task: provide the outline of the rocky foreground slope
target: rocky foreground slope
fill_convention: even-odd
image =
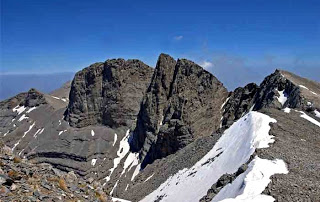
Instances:
[[[120,198],[132,201],[204,201],[237,200],[296,201],[306,200],[317,201],[320,196],[320,145],[320,84],[279,69],[267,77],[260,85],[252,83],[229,92],[218,79],[198,65],[186,59],[174,59],[168,55],[161,54],[154,69],[137,60],[112,59],[102,63],[96,63],[78,72],[72,82],[49,94],[44,94],[34,89],[4,101],[0,102],[0,134],[6,152],[1,157],[1,199],[10,200],[108,200]],[[250,176],[255,176],[260,188],[254,189]],[[49,192],[43,184],[47,185],[48,179],[55,178],[49,185],[54,192]],[[59,180],[65,180],[68,191],[59,186]],[[19,179],[13,179],[12,172],[18,173]],[[25,172],[36,172],[35,177]],[[14,190],[10,190],[13,183],[17,186]],[[69,182],[70,176],[77,181]],[[29,186],[37,187],[30,189],[24,189]],[[13,159],[23,159],[16,163]],[[263,167],[271,168],[263,171]]]

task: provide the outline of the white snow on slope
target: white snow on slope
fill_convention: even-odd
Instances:
[[[299,87],[303,88],[310,91],[312,94],[317,95],[318,95],[318,94],[310,90],[306,87],[302,85],[299,85]]]
[[[32,107],[25,112],[28,113],[29,113],[37,108],[38,107]]]
[[[68,130],[66,130],[59,131],[59,135],[58,133],[59,136],[63,133],[67,131]]]
[[[111,196],[113,193],[113,192],[117,186],[119,181],[119,179],[118,179],[112,189],[110,193]]]
[[[306,114],[304,113],[306,112],[300,111],[296,111],[301,113],[300,117],[301,117],[316,125],[320,127],[320,122],[319,122]]]
[[[135,180],[134,179],[139,173],[141,169],[141,164],[138,164],[135,169],[133,174],[131,178],[131,181]]]
[[[26,119],[30,118],[28,117],[24,114],[18,119],[18,122],[20,122],[25,119]]]
[[[182,170],[170,177],[154,191],[143,199],[140,201],[154,201],[160,196],[164,195],[162,201],[197,201],[205,195],[207,194],[207,190],[225,173],[235,173],[241,165],[247,162],[257,147],[258,148],[264,148],[268,147],[268,144],[274,142],[273,138],[268,133],[270,129],[269,123],[277,121],[268,116],[258,112],[252,111],[237,121],[228,129],[224,133],[211,150],[199,161],[192,167],[188,169],[186,168]]]
[[[282,110],[286,113],[290,113],[291,109],[287,107],[286,108]]]
[[[8,131],[5,133],[4,133],[3,137],[4,137],[10,132]]]
[[[95,166],[97,159],[92,159],[91,161],[91,165],[94,166]]]
[[[225,102],[222,104],[220,109],[222,110],[223,108],[230,98],[229,96],[228,98],[226,98]]]
[[[309,90],[308,88],[302,85],[299,85],[299,87]]]
[[[255,201],[264,202],[273,202],[274,198],[270,196],[261,194],[270,182],[271,182],[270,177],[275,174],[287,174],[288,172],[285,162],[282,160],[277,159],[272,161],[266,159],[262,159],[257,157],[249,163],[247,170],[236,178],[231,184],[228,184],[213,198],[212,202],[222,201],[225,202],[257,202]]]
[[[279,92],[279,97],[277,97],[278,101],[282,104],[280,105],[285,105],[283,104],[287,101],[287,97],[288,97],[286,93],[285,94],[284,90],[281,91],[277,90],[278,94]]]
[[[112,201],[117,202],[132,202],[124,199],[123,199],[112,197]]]
[[[17,106],[11,110],[13,110],[13,112],[17,112],[19,116],[24,110],[25,112],[26,107],[22,106],[18,106],[20,105]]]
[[[44,128],[42,128],[42,130],[37,134],[40,135],[44,130]]]
[[[36,138],[38,133],[42,130],[40,129],[38,129],[34,135],[34,138]]]
[[[28,132],[30,132],[30,130],[34,127],[35,123],[35,121],[33,124],[29,126],[29,128],[25,133],[24,131],[24,135],[21,137],[24,138]]]
[[[124,163],[123,170],[121,174],[121,175],[125,173],[127,168],[129,167],[128,171],[130,171],[132,167],[138,165],[139,161],[139,153],[129,153],[129,154],[126,159]]]
[[[113,147],[116,143],[117,139],[117,134],[115,132],[114,137]]]
[[[91,135],[94,136],[95,134],[95,133],[92,129],[91,131]]]
[[[117,157],[113,160],[113,164],[114,164],[112,168],[110,170],[109,168],[110,174],[105,178],[107,182],[109,181],[111,176],[113,172],[118,166],[120,162],[126,155],[129,151],[130,150],[130,146],[128,141],[129,137],[129,134],[130,130],[127,130],[126,134],[120,142],[119,148],[117,152]],[[116,137],[115,135],[115,139],[116,141]]]
[[[316,110],[314,110],[315,116],[319,118],[320,118],[320,112]]]
[[[144,182],[145,182],[151,179],[154,175],[154,172],[152,175],[147,178]]]
[[[29,128],[25,133],[24,131],[24,135],[19,139],[17,143],[15,143],[13,147],[11,149],[13,152],[15,148],[19,145],[21,141],[27,134],[27,132],[28,134],[33,127],[34,127],[35,123],[35,121],[33,124],[29,126]]]

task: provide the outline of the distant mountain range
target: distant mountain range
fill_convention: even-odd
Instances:
[[[42,92],[48,93],[56,89],[61,87],[61,85],[68,81],[72,80],[73,76],[74,76],[74,72],[61,72],[63,73],[41,74],[0,74],[0,100],[3,100],[13,96],[21,92],[27,91],[31,88],[35,87]]]

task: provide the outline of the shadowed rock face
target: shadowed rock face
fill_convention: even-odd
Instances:
[[[252,107],[254,102],[254,98],[259,89],[259,85],[258,87],[255,83],[250,83],[244,87],[240,87],[234,90],[234,92],[230,93],[230,95],[228,98],[228,100],[224,106],[223,112],[224,111],[222,122],[222,126],[230,126],[233,122],[233,121],[238,119],[245,114],[244,113],[250,110],[250,107]]]
[[[221,115],[220,108],[227,95],[227,91],[219,81],[212,75],[196,64],[186,59],[180,59],[176,62],[174,59],[167,55],[161,54],[158,60],[151,84],[143,100],[138,117],[137,123],[131,143],[131,149],[134,151],[139,151],[143,160],[143,165],[153,162],[156,159],[164,157],[175,152],[184,147],[196,138],[209,135],[218,128]]]
[[[293,108],[301,108],[305,110],[309,109],[312,106],[308,106],[306,101],[301,93],[299,86],[295,84],[285,76],[286,72],[280,70],[276,70],[275,72],[265,78],[262,83],[258,87],[255,83],[251,83],[242,88],[242,87],[237,88],[234,92],[231,92],[228,100],[224,106],[222,124],[223,128],[228,127],[236,120],[240,118],[246,113],[251,110],[257,111],[266,108],[272,108],[281,109],[286,107]],[[282,104],[276,98],[280,96],[279,91],[283,91],[284,96],[286,97],[286,101]]]
[[[150,67],[138,60],[132,60],[115,59],[111,60],[108,60],[104,63],[96,63],[87,68],[77,73],[72,83],[71,89],[69,97],[70,102],[65,114],[67,119],[72,127],[83,127],[96,124],[102,124],[114,128],[121,126],[130,126],[137,114],[139,109],[139,105],[150,81],[153,70]]]

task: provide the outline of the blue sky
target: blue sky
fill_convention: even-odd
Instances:
[[[312,79],[320,81],[320,1],[278,1],[273,0],[265,1],[222,0],[208,1],[110,1],[52,0],[48,1],[40,0],[27,1],[23,0],[1,0],[1,66],[0,70],[2,74],[19,73],[41,73],[77,71],[97,61],[104,61],[109,58],[137,58],[152,66],[155,65],[158,56],[162,51],[176,58],[188,58],[204,66],[221,80],[231,89],[239,85],[243,85],[251,81],[259,82],[263,77],[272,72],[276,68],[282,68]]]

